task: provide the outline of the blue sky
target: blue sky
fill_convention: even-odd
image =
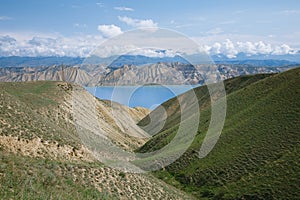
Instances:
[[[88,1],[78,0],[73,1],[63,0],[42,1],[36,0],[1,0],[0,13],[0,40],[3,44],[0,52],[1,56],[16,54],[26,54],[28,48],[32,48],[36,45],[45,42],[44,47],[53,45],[52,51],[58,48],[59,44],[54,44],[54,40],[70,45],[80,43],[82,49],[84,45],[88,46],[83,51],[88,52],[89,39],[100,41],[123,32],[137,28],[153,26],[175,30],[186,35],[202,45],[206,45],[210,48],[217,48],[221,45],[224,51],[232,45],[239,46],[239,51],[252,48],[253,52],[257,51],[261,48],[267,52],[284,49],[283,52],[288,52],[288,48],[295,50],[300,49],[300,0],[255,0],[251,1],[223,0],[211,0],[207,1],[197,0],[150,0],[92,0]],[[15,39],[14,47],[20,49],[14,53],[9,53],[13,48],[12,44],[7,44],[8,38]],[[71,51],[69,47],[64,54],[69,55]],[[37,54],[41,51],[37,49],[32,55]],[[51,52],[44,50],[46,54]],[[273,48],[267,51],[266,48]],[[261,47],[262,43],[266,46]]]

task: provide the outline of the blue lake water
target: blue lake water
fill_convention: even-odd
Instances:
[[[155,108],[162,103],[193,88],[200,85],[173,85],[169,86],[155,85],[153,86],[112,86],[90,87],[85,87],[89,92],[100,99],[111,100],[122,104],[131,107],[135,107],[139,106],[151,109]]]

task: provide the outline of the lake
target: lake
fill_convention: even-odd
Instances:
[[[149,86],[112,86],[90,87],[85,87],[89,92],[100,99],[107,100],[111,100],[122,104],[131,107],[135,107],[139,106],[151,109],[154,109],[162,103],[193,88],[200,85],[170,85],[166,86],[158,85],[151,85]]]

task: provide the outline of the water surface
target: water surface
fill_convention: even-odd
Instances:
[[[149,86],[112,86],[90,87],[85,87],[89,92],[100,99],[107,100],[111,100],[122,104],[131,107],[136,107],[138,106],[153,109],[162,103],[193,88],[200,85],[173,85],[169,86],[155,85]]]

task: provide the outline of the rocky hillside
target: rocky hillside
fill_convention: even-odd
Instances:
[[[103,65],[94,65],[88,64],[72,66],[55,66],[57,65],[46,67],[24,67],[4,68],[0,68],[0,81],[11,81],[15,82],[26,81],[44,80],[61,81],[65,81],[75,83],[86,86],[117,85],[130,85],[153,84],[175,85],[186,84],[202,84],[212,73],[208,67],[204,65],[197,65],[197,67],[200,71],[196,70],[194,66],[177,62],[173,63],[163,63],[149,64],[140,66],[130,65],[124,65],[118,68],[106,67]],[[216,64],[216,69],[219,74],[217,79],[222,80],[242,75],[262,73],[277,73],[287,69],[290,67],[256,67],[249,65],[230,65]]]
[[[111,106],[110,102],[100,101],[78,86],[62,82],[51,82],[40,81],[36,82],[16,83],[0,83],[0,193],[1,199],[143,199],[147,198],[156,199],[190,199],[191,197],[148,174],[139,174],[124,173],[102,165],[82,143],[74,125],[73,104],[74,91],[81,94],[78,98],[82,101],[91,101],[95,102],[99,124],[107,130],[107,134],[116,144],[125,149],[132,150],[143,144],[146,140],[139,137],[126,137],[125,135],[132,134],[139,136],[145,132],[134,124],[147,114],[148,110],[141,108],[133,109],[117,104],[115,113],[121,118],[116,122],[110,112]],[[124,126],[129,126],[133,129],[127,129],[125,134]],[[86,109],[84,114],[89,115],[90,110]]]

